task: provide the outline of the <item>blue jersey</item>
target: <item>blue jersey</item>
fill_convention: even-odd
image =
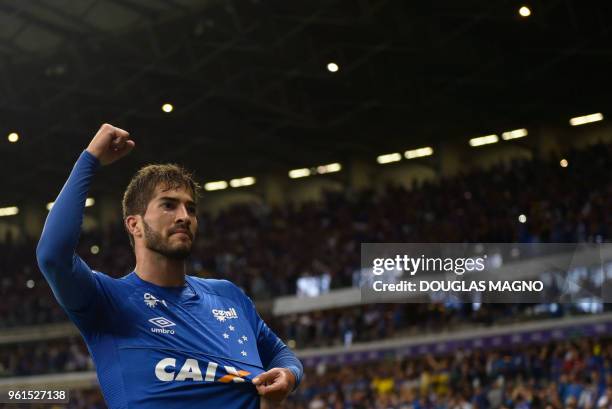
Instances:
[[[83,152],[48,216],[37,250],[39,264],[58,301],[79,329],[93,357],[102,391],[110,408],[202,408],[206,407],[245,408],[259,408],[259,398],[251,379],[272,367],[287,367],[293,372],[298,383],[302,375],[302,366],[295,356],[269,328],[258,315],[251,301],[238,287],[225,280],[215,280],[186,276],[185,285],[180,287],[161,287],[142,280],[133,272],[120,279],[114,279],[102,273],[93,271],[74,252],[79,236],[85,200],[91,179],[99,164],[95,157]]]

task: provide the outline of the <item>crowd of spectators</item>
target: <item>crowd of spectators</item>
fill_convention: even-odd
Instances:
[[[584,409],[612,407],[612,344],[610,340],[580,339],[573,342],[562,342],[545,345],[519,346],[511,349],[487,351],[477,350],[459,352],[449,356],[426,356],[414,359],[398,358],[389,361],[350,366],[321,367],[308,370],[302,385],[286,407],[293,409],[361,408],[386,409],[495,409],[499,408],[518,409],[546,409],[569,408]]]
[[[299,277],[329,275],[332,288],[351,286],[360,263],[360,242],[609,242],[612,232],[612,183],[608,174],[612,156],[612,145],[596,145],[585,150],[566,152],[567,167],[560,167],[558,160],[522,160],[433,182],[426,182],[409,189],[390,185],[382,190],[329,192],[322,201],[272,208],[259,204],[233,206],[216,215],[200,214],[201,229],[190,264],[191,272],[205,277],[226,278],[241,286],[255,300],[296,293],[296,282]],[[10,239],[0,244],[0,327],[6,327],[64,321],[66,317],[57,304],[36,265],[34,239],[17,243]],[[133,269],[134,262],[123,225],[119,222],[103,230],[83,234],[78,252],[93,268],[115,276],[122,276]],[[519,214],[526,217],[526,223],[519,223]],[[99,251],[91,252],[94,244]]]
[[[296,293],[296,282],[299,277],[329,274],[332,288],[350,286],[360,263],[360,243],[369,242],[417,243],[430,242],[586,242],[609,241],[612,233],[612,182],[609,177],[609,165],[612,161],[612,145],[598,145],[586,150],[567,152],[568,167],[561,167],[558,160],[544,160],[518,161],[432,183],[424,183],[410,190],[400,187],[389,186],[381,192],[371,191],[328,193],[324,201],[300,206],[268,209],[257,207],[239,206],[228,209],[215,218],[203,217],[203,239],[194,258],[198,264],[222,277],[227,277],[242,286],[255,298]],[[526,223],[518,222],[521,214],[526,216]]]
[[[480,350],[466,350],[447,355],[409,357],[393,356],[385,360],[340,366],[319,366],[307,368],[301,387],[280,407],[291,409],[563,409],[612,409],[612,340],[583,338],[540,345],[523,345],[508,349]],[[73,392],[70,409],[105,409],[102,397],[96,390]],[[275,405],[263,404],[262,408],[271,408]]]
[[[58,340],[28,342],[24,343],[3,345],[0,349],[0,377],[24,376],[44,374],[94,370],[93,362],[83,341],[79,338],[63,338]]]

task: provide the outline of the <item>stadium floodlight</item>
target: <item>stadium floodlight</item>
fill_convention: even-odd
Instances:
[[[380,164],[385,164],[400,161],[402,157],[400,153],[388,153],[390,154],[385,154],[377,156],[377,162]]]
[[[500,140],[496,134],[491,134],[493,135],[488,135],[480,137],[473,138],[469,140],[469,142],[470,146],[474,147],[478,147],[484,145],[496,143]]]
[[[599,121],[603,120],[603,115],[600,113],[593,113],[595,114],[590,114],[588,115],[571,118],[569,122],[571,126],[577,126],[585,124]]]
[[[256,180],[254,177],[245,177],[241,178],[231,179],[229,183],[231,187],[235,188],[240,187],[249,186],[255,184]]]
[[[166,113],[170,113],[172,112],[174,108],[172,104],[168,103],[166,103],[162,105],[162,111]]]
[[[225,181],[212,181],[214,182],[209,182],[204,185],[205,190],[208,191],[222,190],[227,188],[229,184]]]
[[[527,219],[527,218],[524,214],[520,214],[518,218],[518,221],[522,224],[526,223]]]
[[[294,169],[289,171],[289,177],[293,179],[298,178],[307,177],[311,175],[311,172],[309,168],[302,168],[298,169]]]
[[[528,17],[531,15],[531,11],[529,7],[525,6],[521,6],[519,10],[519,14],[523,17]]]
[[[10,132],[8,136],[8,141],[12,143],[14,143],[18,141],[19,140],[19,136],[18,133],[14,132]]]
[[[6,207],[0,208],[0,217],[10,216],[17,215],[19,212],[19,208],[15,206],[10,206],[12,207]]]
[[[340,171],[342,167],[340,163],[332,163],[325,165],[321,165],[317,167],[317,173],[322,174],[331,173]]]
[[[568,161],[565,159],[561,159],[560,162],[560,166],[564,168],[566,168],[568,165]]]
[[[429,156],[433,155],[433,148],[429,147],[422,147],[424,148],[420,148],[411,150],[407,150],[404,154],[404,155],[406,159],[414,159],[416,158]]]
[[[95,199],[93,198],[87,198],[85,203],[85,207],[91,207],[95,205]],[[54,204],[54,202],[50,202],[46,204],[46,208],[49,212],[51,210]]]
[[[522,138],[528,135],[528,133],[527,129],[523,128],[514,130],[510,131],[504,132],[502,134],[502,139],[507,141],[508,140]]]
[[[327,67],[328,71],[334,73],[338,71],[339,70],[339,66],[335,62],[331,62],[327,64]]]

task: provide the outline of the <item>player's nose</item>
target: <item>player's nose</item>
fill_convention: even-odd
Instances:
[[[191,224],[190,215],[189,211],[185,205],[184,204],[180,204],[177,209],[175,220],[176,223],[182,222],[188,226]]]

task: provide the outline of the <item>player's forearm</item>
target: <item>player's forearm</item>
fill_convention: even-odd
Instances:
[[[78,242],[83,216],[83,211],[92,177],[99,166],[112,163],[128,154],[135,146],[134,141],[130,140],[128,132],[108,124],[103,124],[79,158],[48,216],[43,231],[37,250],[39,265],[45,274],[49,274],[71,268],[73,264],[81,264],[73,255]]]
[[[93,175],[99,166],[98,160],[87,152],[83,152],[77,161],[68,179],[57,198],[47,217],[41,237],[37,247],[37,257],[39,265],[44,274],[56,271],[66,271],[72,268],[74,252],[79,239],[85,203]]]
[[[288,347],[285,346],[279,350],[268,364],[266,369],[275,368],[286,368],[290,370],[293,374],[295,378],[295,383],[294,390],[300,384],[303,374],[303,367],[301,362],[295,355]]]
[[[48,215],[45,225],[36,249],[38,264],[61,304],[79,304],[78,300],[72,301],[66,290],[66,286],[76,287],[85,284],[81,289],[86,294],[87,284],[79,281],[91,280],[91,277],[78,277],[78,273],[83,269],[83,263],[75,255],[75,250],[79,240],[83,218],[83,211],[91,182],[96,170],[100,165],[97,159],[87,152],[83,152],[77,161]]]

